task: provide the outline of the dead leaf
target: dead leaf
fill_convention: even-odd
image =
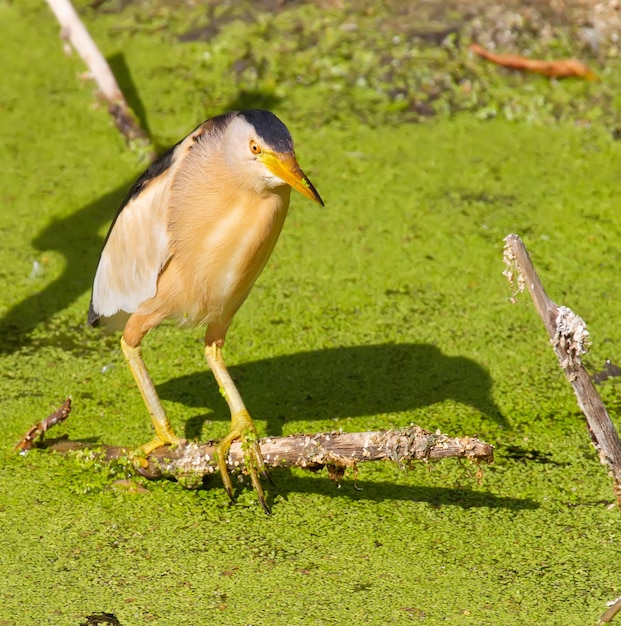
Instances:
[[[596,74],[586,65],[575,59],[569,59],[550,61],[531,59],[522,56],[509,54],[505,55],[497,54],[487,50],[474,42],[469,48],[477,55],[496,64],[512,69],[537,73],[554,78],[564,78],[573,77],[582,78],[589,81],[595,81],[599,80]]]

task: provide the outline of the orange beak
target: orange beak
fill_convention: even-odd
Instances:
[[[311,182],[306,176],[300,167],[294,153],[281,153],[271,152],[264,150],[260,158],[261,160],[272,173],[308,198],[324,206],[324,202]]]

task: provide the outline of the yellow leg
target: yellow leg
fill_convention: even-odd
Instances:
[[[244,462],[261,504],[266,513],[270,514],[271,512],[265,501],[264,493],[259,478],[259,472],[269,479],[262,456],[255,427],[239,393],[227,369],[222,356],[222,349],[214,343],[206,346],[205,353],[208,364],[219,386],[221,392],[229,407],[231,414],[231,427],[229,432],[216,448],[216,452],[218,464],[225,489],[229,496],[233,501],[232,483],[227,468],[226,459],[231,443],[237,439],[241,439],[244,452]]]
[[[166,444],[177,444],[184,440],[176,436],[165,413],[164,409],[142,358],[140,347],[131,347],[121,337],[121,344],[122,350],[149,412],[155,431],[155,438],[141,448],[147,455],[155,449]]]

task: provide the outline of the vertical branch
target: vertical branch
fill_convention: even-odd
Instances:
[[[108,109],[119,131],[130,141],[136,141],[149,147],[151,142],[141,127],[129,106],[106,60],[91,37],[75,10],[70,0],[46,0],[61,26],[61,35],[63,39],[69,41],[89,68],[93,78],[96,82],[100,93],[108,104]]]
[[[546,327],[559,362],[573,388],[579,406],[585,415],[592,442],[598,452],[601,462],[609,468],[618,505],[621,509],[621,441],[604,405],[588,373],[582,364],[581,355],[585,353],[588,334],[584,321],[566,307],[556,305],[549,297],[545,291],[524,244],[518,235],[510,234],[505,239],[505,250],[504,255],[507,266],[505,274],[511,282],[515,277],[514,269],[518,270],[518,290],[528,289],[537,311]]]

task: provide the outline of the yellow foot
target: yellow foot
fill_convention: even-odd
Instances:
[[[141,447],[142,452],[147,456],[156,449],[163,446],[168,444],[173,445],[178,445],[186,440],[178,437],[171,431],[163,438],[156,435],[151,441]]]
[[[253,486],[256,491],[260,503],[266,514],[271,514],[271,510],[266,503],[262,486],[259,477],[259,472],[271,483],[273,484],[267,472],[258,441],[256,430],[248,412],[244,410],[240,410],[232,416],[231,429],[227,435],[216,447],[216,456],[224,487],[231,501],[235,503],[231,479],[227,467],[226,459],[231,443],[241,438],[244,455],[244,462],[246,470],[250,476]]]
[[[175,446],[186,441],[178,437],[170,430],[163,441],[157,434],[151,441],[134,451],[129,453],[129,458],[137,471],[148,478],[156,478],[148,470],[149,466],[148,455],[158,448],[168,444]]]

